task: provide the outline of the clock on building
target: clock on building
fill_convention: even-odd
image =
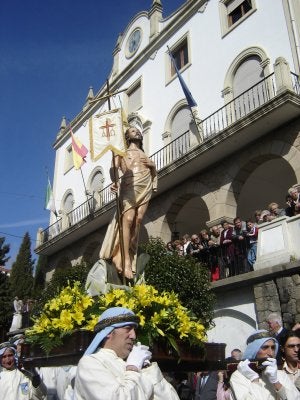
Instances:
[[[127,57],[131,57],[137,50],[138,49],[141,42],[142,36],[142,32],[140,28],[136,28],[130,35],[128,39],[126,49],[126,53]]]

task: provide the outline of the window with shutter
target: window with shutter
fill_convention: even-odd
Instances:
[[[128,100],[128,114],[135,112],[142,106],[141,84],[140,80],[138,84],[137,84],[131,89],[127,92]]]
[[[185,40],[174,50],[172,50],[172,55],[175,61],[178,70],[181,70],[184,66],[188,64],[189,60],[188,51],[187,39],[185,37]],[[175,75],[176,73],[173,63],[172,62],[170,63],[171,67],[171,77]]]
[[[103,176],[102,171],[98,170],[93,176],[91,180],[90,188],[92,192],[96,192],[101,190],[103,187],[103,180],[104,180]]]
[[[232,0],[227,4],[228,24],[230,27],[234,24],[239,20],[251,10],[252,10],[252,4],[251,0]]]
[[[172,144],[170,149],[172,156],[170,157],[174,160],[180,157],[185,154],[188,150],[190,146],[189,126],[191,121],[191,112],[188,107],[184,107],[179,110],[175,115],[172,121],[171,130],[171,136]]]
[[[172,140],[176,139],[177,138],[189,130],[189,126],[191,119],[191,113],[190,108],[187,107],[180,109],[175,115],[172,122],[171,132],[172,136]]]
[[[224,36],[252,14],[256,9],[256,0],[219,0],[219,7],[220,17],[222,36]]]
[[[260,58],[254,55],[245,59],[240,65],[236,71],[234,76],[233,83],[233,92],[235,100],[235,113],[237,118],[244,116],[256,106],[262,104],[265,98],[264,87],[262,82],[262,86],[256,86],[253,90],[247,91],[263,79],[264,75],[262,67]],[[242,95],[240,94],[245,93]]]
[[[73,207],[73,194],[69,193],[66,197],[64,203],[64,209],[65,213],[67,213],[71,211],[72,211]]]
[[[65,155],[64,170],[66,172],[70,170],[73,166],[73,158],[72,151],[72,147],[71,145],[67,147],[65,151]]]

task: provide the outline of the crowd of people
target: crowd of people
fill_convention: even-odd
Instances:
[[[136,331],[139,323],[139,318],[130,309],[122,307],[112,307],[103,312],[96,325],[94,338],[77,365],[34,368],[27,364],[22,365],[21,348],[24,339],[23,335],[12,336],[10,341],[0,344],[0,392],[3,399],[12,400],[136,400],[300,400],[300,324],[296,324],[291,331],[283,328],[281,316],[273,313],[268,316],[266,323],[269,329],[260,329],[253,332],[245,341],[245,350],[233,349],[230,357],[224,361],[225,369],[188,372],[162,372],[157,362],[153,362],[150,348],[138,342]],[[185,235],[180,239],[166,245],[167,251],[176,252],[181,256],[194,257],[209,269],[212,280],[251,271],[255,262],[258,231],[258,224],[285,215],[290,217],[300,213],[300,195],[296,189],[290,188],[286,209],[280,209],[277,203],[270,203],[268,210],[256,211],[253,220],[249,219],[245,222],[239,217],[234,218],[233,226],[226,221],[222,221],[221,227],[215,226],[209,230],[203,229],[199,234]],[[30,299],[24,303],[16,297],[13,304],[14,315],[10,332],[29,326]]]
[[[112,307],[103,312],[95,327],[95,336],[76,367],[70,365],[59,367],[24,368],[20,356],[20,346],[25,337],[21,335],[12,337],[10,341],[0,344],[0,392],[3,399],[12,400],[74,400],[105,400],[109,399],[124,400],[272,400],[300,400],[300,324],[296,324],[291,331],[283,328],[281,316],[276,313],[270,314],[266,321],[269,329],[255,330],[245,341],[245,350],[233,349],[230,356],[225,361],[226,369],[189,372],[162,372],[157,363],[152,361],[152,353],[148,346],[139,344],[136,332],[140,319],[129,309],[122,307]]]
[[[214,226],[209,229],[202,229],[199,233],[185,234],[179,239],[171,241],[166,244],[167,251],[171,253],[175,252],[180,256],[192,256],[209,270],[211,281],[214,281],[228,277],[252,271],[256,260],[258,233],[258,225],[265,222],[269,222],[279,217],[284,216],[292,217],[300,213],[300,194],[296,188],[292,187],[288,191],[286,198],[286,208],[280,208],[278,203],[272,202],[269,204],[266,210],[255,210],[253,217],[244,221],[238,216],[234,219],[232,224],[225,220],[221,221],[220,226]]]

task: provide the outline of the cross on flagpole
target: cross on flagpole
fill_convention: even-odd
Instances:
[[[104,99],[108,99],[109,110],[111,110],[110,99],[110,97],[114,96],[127,90],[128,90],[128,88],[120,89],[116,91],[112,92],[110,92],[108,79],[107,82],[107,94],[96,98],[92,100],[89,100],[89,103],[95,103],[99,101]]]

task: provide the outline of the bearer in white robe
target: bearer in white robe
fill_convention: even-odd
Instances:
[[[114,307],[107,310],[101,315],[98,323],[95,328],[97,334],[78,364],[75,382],[75,400],[149,400],[180,400],[172,385],[167,382],[157,364],[150,362],[151,354],[148,347],[140,344],[135,344],[136,336],[135,330],[138,325],[138,318],[131,310],[121,307]]]

